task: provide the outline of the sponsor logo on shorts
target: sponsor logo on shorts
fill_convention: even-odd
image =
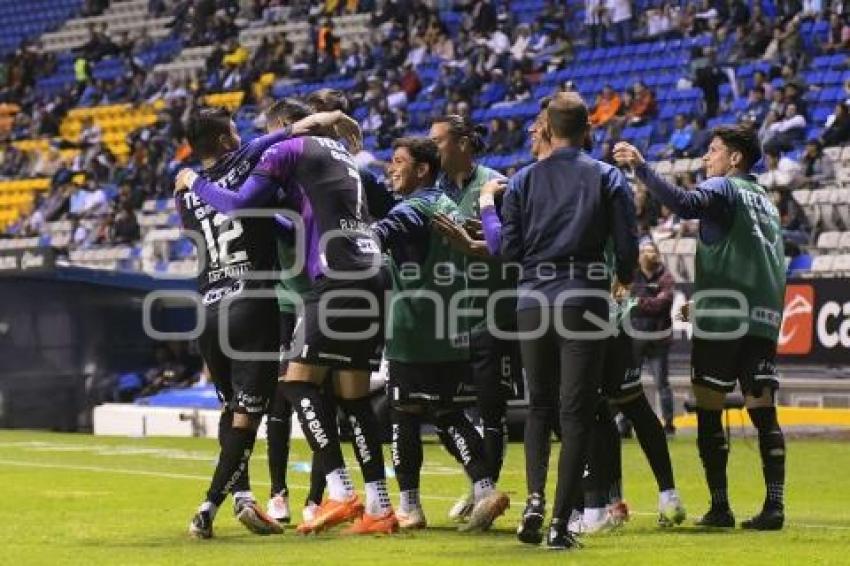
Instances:
[[[815,296],[813,286],[806,284],[788,285],[786,289],[784,312],[778,340],[778,354],[806,355],[811,352],[813,345],[814,315]]]

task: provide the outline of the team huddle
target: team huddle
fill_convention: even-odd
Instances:
[[[346,523],[346,534],[386,534],[428,526],[420,500],[423,424],[433,424],[442,444],[469,477],[469,489],[447,513],[465,531],[486,531],[509,507],[509,497],[497,488],[507,443],[506,407],[517,386],[527,383],[529,406],[524,435],[527,499],[516,535],[521,542],[560,550],[580,547],[578,536],[620,526],[629,518],[622,491],[619,433],[612,416],[621,411],[631,422],[658,485],[659,526],[672,527],[685,521],[663,428],[645,396],[632,347],[630,313],[637,301],[628,294],[640,247],[655,247],[651,241],[638,242],[633,196],[623,171],[586,155],[588,110],[578,95],[563,92],[545,101],[529,130],[535,162],[508,179],[474,161],[484,146],[481,132],[464,117],[450,115],[433,120],[429,136],[395,139],[386,182],[358,166],[353,156],[360,139],[342,93],[324,88],[301,100],[283,99],[266,111],[268,134],[242,146],[230,114],[220,109],[198,110],[188,124],[189,143],[204,167],[199,173],[186,168],[178,174],[174,191],[184,227],[196,240],[200,265],[198,284],[207,319],[198,345],[224,405],[219,427],[220,454],[207,495],[190,524],[190,535],[210,539],[217,510],[232,493],[236,518],[255,534],[281,533],[290,516],[287,471],[291,416],[294,411],[313,454],[310,487],[297,531],[309,535]],[[736,127],[717,129],[705,160],[708,180],[688,193],[656,176],[635,147],[620,142],[613,155],[678,216],[701,219],[694,303],[682,314],[694,323],[693,384],[698,420],[698,446],[711,496],[711,508],[697,523],[707,527],[735,527],[726,487],[727,440],[720,421],[725,397],[739,381],[759,437],[766,490],[764,508],[741,527],[761,530],[780,529],[784,521],[784,441],[774,408],[776,347],[785,283],[779,214],[748,172],[761,156],[755,132]],[[370,375],[387,361],[392,461],[400,494],[397,507],[390,500],[382,450],[383,431],[370,401]],[[267,416],[271,496],[266,513],[251,493],[248,466],[262,416]],[[358,496],[341,451],[338,411],[344,416],[365,485],[365,498]],[[557,478],[547,530],[546,481],[553,433],[560,438]],[[481,430],[466,415],[474,405]]]

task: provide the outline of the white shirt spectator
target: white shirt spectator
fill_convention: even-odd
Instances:
[[[768,127],[768,135],[778,133],[785,132],[791,129],[806,127],[806,121],[804,116],[797,114],[791,118],[775,122]]]
[[[669,17],[665,13],[657,9],[647,11],[647,32],[648,36],[653,37],[660,35],[669,31],[672,27],[672,23]]]
[[[502,54],[510,50],[511,46],[509,37],[505,33],[500,30],[496,30],[491,36],[488,42],[488,48],[494,53],[498,55]]]
[[[407,105],[408,101],[407,94],[403,91],[398,91],[387,94],[387,103],[390,110],[394,110],[398,108],[402,108]]]
[[[808,15],[815,15],[820,14],[823,10],[822,0],[802,0],[802,13]]]
[[[617,23],[629,20],[632,18],[631,0],[608,0],[607,7],[611,16],[611,20],[613,23]]]
[[[604,0],[585,0],[585,23],[588,25],[592,25],[601,24],[603,21],[602,13],[600,9],[605,7]]]
[[[513,59],[519,61],[525,58],[526,54],[529,50],[531,38],[528,32],[520,32],[511,48],[511,52]]]

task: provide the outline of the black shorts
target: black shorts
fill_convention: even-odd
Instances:
[[[746,336],[737,340],[716,341],[694,338],[692,344],[692,383],[700,385],[716,391],[728,393],[734,390],[736,382],[740,382],[742,394],[758,397],[766,386],[773,392],[780,386],[776,367],[777,343],[764,337]]]
[[[606,340],[601,387],[602,395],[614,402],[628,397],[641,390],[641,364],[634,354],[631,337],[625,332],[621,331],[617,337],[611,337]]]
[[[392,406],[408,406],[413,405],[425,407],[429,409],[453,407],[464,400],[463,378],[469,371],[468,362],[409,363],[389,360],[387,392]]]
[[[524,394],[521,357],[518,340],[506,340],[495,337],[488,330],[484,329],[479,331],[471,331],[470,336],[470,363],[471,371],[468,376],[479,395],[479,399],[483,397],[502,397],[506,401],[512,398],[522,399]]]
[[[258,298],[254,299],[234,299],[226,310],[219,304],[208,306],[206,312],[206,325],[198,341],[200,351],[220,398],[234,412],[260,415],[266,412],[277,382],[279,370],[278,352],[279,346],[279,321],[275,298]],[[262,354],[267,360],[244,360],[229,356],[220,337],[221,323],[227,324],[229,348],[238,353]]]
[[[298,313],[291,349],[296,355],[289,361],[335,369],[376,371],[380,366],[384,342],[384,301],[389,281],[386,271],[382,268],[376,276],[360,280],[342,280],[322,279],[305,295],[303,311]]]

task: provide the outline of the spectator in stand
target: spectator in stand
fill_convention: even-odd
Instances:
[[[111,244],[128,244],[139,240],[141,236],[140,229],[136,215],[131,202],[124,202],[114,217],[110,238]]]
[[[400,79],[400,85],[407,97],[408,101],[414,101],[422,89],[422,83],[420,78],[413,65],[408,63],[404,66],[403,71],[404,71]]]
[[[768,190],[784,189],[792,186],[800,174],[800,168],[799,164],[787,157],[782,155],[777,149],[765,147],[763,154],[766,171],[758,176],[758,181],[761,186]]]
[[[658,223],[659,209],[657,203],[650,195],[646,187],[636,180],[634,200],[635,204],[638,229],[641,236],[648,236],[653,228]]]
[[[670,12],[665,5],[664,7],[656,7],[646,11],[646,36],[650,41],[666,37],[673,29],[673,22],[670,16]]]
[[[749,93],[747,107],[738,115],[739,120],[747,120],[760,125],[765,119],[770,109],[770,103],[766,100],[763,87],[758,86],[752,88]]]
[[[617,43],[620,45],[632,44],[632,11],[631,0],[607,0],[607,12],[615,32]]]
[[[827,147],[845,144],[850,140],[850,109],[847,102],[842,102],[837,104],[834,112],[827,120],[825,124],[825,128],[821,135],[820,141],[823,146]]]
[[[606,9],[605,0],[585,0],[585,26],[587,30],[589,41],[588,45],[592,49],[599,47],[604,47],[607,45],[605,24],[606,18]]]
[[[227,67],[233,68],[238,67],[246,63],[250,56],[249,51],[239,43],[238,39],[234,37],[228,40],[226,49],[221,62]]]
[[[806,187],[814,189],[835,179],[835,167],[832,159],[823,152],[823,147],[818,140],[811,140],[806,143],[804,151],[800,159],[800,165],[802,176],[802,181]]]
[[[531,30],[529,24],[523,23],[518,26],[516,35],[510,50],[511,56],[514,64],[518,64],[522,66],[533,54],[531,50]]]
[[[510,103],[516,103],[525,101],[531,98],[531,90],[528,82],[520,69],[514,69],[512,73],[508,93],[505,99],[505,102]]]
[[[703,50],[697,48],[697,54],[701,56],[704,55],[704,64],[698,65],[693,72],[693,85],[703,91],[706,108],[706,118],[714,118],[717,114],[720,102],[719,89],[720,85],[728,81],[727,75],[716,63],[716,58],[714,50],[710,48]]]
[[[792,191],[788,190],[777,190],[771,192],[770,195],[779,212],[782,231],[783,239],[801,245],[808,245],[811,239],[811,229],[808,221],[802,208],[799,204],[793,197]]]
[[[660,338],[646,339],[636,338],[632,340],[634,360],[641,367],[646,360],[653,376],[658,393],[665,434],[671,435],[675,433],[673,422],[675,414],[675,401],[669,379],[669,352],[672,341],[672,321],[671,314],[675,291],[675,282],[673,277],[664,265],[656,245],[650,238],[646,238],[640,243],[639,266],[635,273],[630,295],[638,300],[630,316],[633,328],[645,335],[650,334],[668,333]]]
[[[487,152],[495,154],[505,154],[510,153],[508,141],[508,133],[504,123],[501,119],[494,119],[490,121],[489,135],[487,139]]]
[[[640,126],[644,124],[657,113],[657,106],[654,94],[652,93],[642,81],[638,81],[633,88],[633,101],[628,110],[626,117],[626,126]]]
[[[601,92],[597,97],[595,106],[589,118],[590,122],[593,127],[604,127],[617,115],[621,107],[621,99],[610,84],[606,84],[603,88]]]
[[[662,152],[662,157],[669,158],[679,158],[684,157],[686,152],[690,147],[693,135],[693,130],[689,127],[685,114],[677,114],[674,119],[674,129],[670,136],[667,146]]]
[[[525,135],[518,121],[513,118],[511,118],[506,121],[506,145],[507,153],[515,152],[522,148],[523,144],[525,141]]]
[[[492,33],[496,28],[498,24],[498,18],[497,11],[490,0],[473,0],[471,3],[466,28],[475,32],[486,35]]]
[[[830,16],[830,24],[828,34],[821,46],[822,53],[832,53],[850,48],[850,25],[847,20],[847,16],[833,12]]]
[[[787,105],[783,118],[771,124],[767,129],[763,141],[764,149],[774,148],[780,151],[791,151],[795,145],[803,141],[807,124],[805,117],[798,112],[796,104],[791,103]]]
[[[784,242],[784,248],[786,257],[790,258],[787,271],[787,276],[790,277],[804,273],[809,272],[812,266],[813,258],[809,253],[802,250],[800,246],[796,244],[793,240],[788,240]]]

